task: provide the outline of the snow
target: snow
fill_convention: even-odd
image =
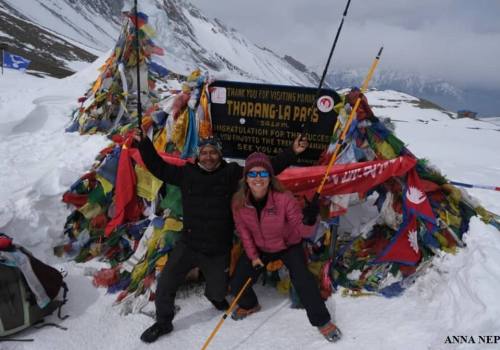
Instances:
[[[2,32],[0,32],[0,37],[2,37],[6,39],[14,39],[14,37],[12,37],[12,36]]]
[[[119,28],[110,21],[96,13],[87,9],[85,6],[76,7],[62,1],[52,0],[18,0],[14,1],[10,0],[4,0],[7,4],[14,8],[24,16],[34,22],[48,30],[58,33],[64,33],[67,40],[78,42],[77,46],[82,45],[98,50],[100,54],[113,46],[117,37]],[[90,21],[93,25],[88,25]]]
[[[446,114],[434,109],[425,109],[415,108],[416,98],[402,93],[389,91],[372,91],[367,94],[370,103],[380,107],[374,107],[374,111],[377,116],[395,118],[397,136],[406,143],[407,147],[419,158],[425,158],[442,171],[447,178],[454,181],[472,184],[500,186],[500,155],[498,151],[500,146],[500,130],[497,126],[482,120],[475,120],[467,118],[453,119]],[[483,206],[497,213],[500,200],[500,192],[469,189],[469,193],[480,198]]]
[[[218,80],[242,80],[252,82],[271,82],[278,84],[310,86],[311,82],[309,74],[298,70],[271,51],[258,47],[236,31],[225,27],[216,21],[203,17],[195,7],[183,0],[166,2],[158,0],[143,0],[139,2],[139,11],[146,13],[149,17],[148,22],[156,34],[153,38],[154,43],[164,49],[166,55],[155,57],[156,61],[173,72],[188,75],[196,68],[215,70]],[[105,51],[113,48],[119,35],[120,27],[107,17],[105,13],[96,13],[87,2],[78,2],[67,0],[5,0],[6,3],[34,24],[43,28],[58,37],[89,52],[99,56]],[[83,63],[64,60],[68,68],[77,70],[82,67]],[[123,9],[128,11],[134,2],[126,0]],[[102,8],[97,3],[95,8]]]
[[[61,80],[35,77],[7,69],[0,79],[0,213],[0,230],[14,237],[16,243],[23,244],[41,259],[68,271],[69,300],[62,312],[71,316],[61,323],[68,331],[50,327],[18,333],[14,338],[34,338],[34,342],[1,342],[1,350],[30,350],[137,349],[146,347],[139,339],[140,333],[154,321],[146,314],[120,315],[120,308],[113,306],[116,295],[106,295],[105,290],[94,288],[85,270],[107,266],[98,260],[79,265],[52,256],[51,248],[63,239],[62,230],[65,218],[72,211],[60,201],[63,192],[89,168],[99,150],[108,144],[104,136],[83,136],[63,132],[77,101],[97,75],[97,68],[103,63],[102,59],[75,75]],[[226,320],[208,349],[404,349],[481,349],[481,345],[445,344],[446,337],[460,335],[471,336],[500,335],[500,302],[497,296],[500,285],[500,231],[473,218],[465,241],[467,246],[454,255],[444,253],[434,259],[432,264],[402,296],[390,299],[376,296],[344,297],[337,292],[326,303],[345,337],[335,345],[326,342],[308,322],[304,311],[291,309],[289,300],[274,289],[260,286],[256,288],[263,310],[242,321]],[[500,135],[495,124],[467,119],[453,119],[444,112],[419,107],[416,98],[394,91],[371,91],[367,96],[377,115],[395,119],[397,134],[417,156],[427,158],[453,181],[499,186],[500,172]],[[148,349],[195,349],[201,347],[216,325],[222,314],[211,307],[200,291],[180,293],[177,303],[182,307],[174,321],[175,332],[150,345]],[[467,191],[491,211],[500,213],[500,192],[475,189]],[[148,304],[147,311],[153,311],[153,304]],[[54,315],[46,321],[58,321]]]
[[[59,200],[65,189],[89,167],[99,150],[105,146],[107,142],[103,136],[91,137],[63,132],[73,109],[77,107],[77,99],[88,87],[97,74],[95,63],[92,70],[80,76],[73,76],[63,80],[48,78],[41,79],[13,70],[5,69],[0,88],[0,152],[2,156],[2,165],[0,169],[0,231],[11,232],[14,237],[25,244],[37,254],[50,257],[51,243],[59,237],[67,210]],[[87,74],[94,78],[86,77]]]
[[[155,30],[154,43],[165,50],[165,56],[154,57],[172,72],[188,75],[193,69],[208,67],[217,71],[214,75],[217,79],[242,80],[254,82],[260,82],[264,81],[292,85],[311,85],[306,73],[297,70],[270,51],[261,49],[237,32],[223,27],[214,20],[207,19],[200,14],[198,9],[187,2],[179,0],[171,2],[181,14],[182,18],[176,18],[181,15],[169,14],[163,7],[162,2],[155,0],[145,0],[139,4],[139,9],[149,16],[148,22]],[[213,64],[206,64],[209,60]]]
[[[500,117],[492,117],[490,118],[483,118],[481,119],[482,121],[487,123],[492,124],[499,126],[500,126]]]

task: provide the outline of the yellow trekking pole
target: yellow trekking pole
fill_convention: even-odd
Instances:
[[[340,136],[338,140],[324,176],[312,200],[318,200],[328,176],[332,166],[335,162],[341,148],[344,144],[345,138],[361,101],[361,96],[358,97],[352,109],[348,119]],[[368,84],[372,77],[374,73],[375,69],[378,64],[383,48],[382,46],[372,64],[363,84],[361,88],[361,92],[363,93],[367,90]]]
[[[227,309],[222,317],[210,335],[205,342],[201,350],[205,350],[220,328],[225,320],[229,316],[239,300],[243,293],[250,284],[252,281],[252,277],[249,277],[232,302],[229,308]]]

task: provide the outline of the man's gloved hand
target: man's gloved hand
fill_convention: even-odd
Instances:
[[[311,226],[315,224],[320,211],[319,202],[319,198],[315,195],[311,201],[308,201],[306,197],[305,200],[306,204],[304,207],[302,211],[303,217],[302,222],[304,225]]]

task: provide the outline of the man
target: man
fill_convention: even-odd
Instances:
[[[156,309],[156,322],[141,335],[141,340],[148,343],[155,341],[161,336],[171,332],[173,328],[172,322],[175,309],[174,303],[176,292],[190,270],[196,266],[200,268],[206,280],[205,295],[218,310],[226,310],[229,306],[225,296],[227,291],[228,269],[234,229],[231,207],[232,196],[236,191],[244,169],[236,163],[228,163],[222,157],[222,146],[216,138],[211,138],[200,141],[195,164],[188,163],[180,167],[165,163],[157,153],[151,141],[137,132],[135,136],[141,156],[148,170],[157,178],[169,184],[179,186],[182,194],[183,220],[183,232],[181,238],[170,253],[169,258],[157,281],[157,286],[155,303]],[[272,163],[275,173],[281,172],[296,160],[296,155],[302,153],[308,146],[307,140],[298,136],[291,147],[272,159]]]

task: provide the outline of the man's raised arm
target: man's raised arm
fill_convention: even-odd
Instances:
[[[285,149],[281,152],[275,156],[271,158],[271,162],[274,171],[276,175],[280,173],[288,167],[294,164],[297,160],[297,155],[303,152],[307,149],[308,145],[308,141],[306,138],[299,134],[296,138],[291,146]]]
[[[137,145],[143,161],[149,171],[157,178],[167,183],[180,186],[183,176],[183,166],[178,166],[167,163],[159,156],[153,144],[149,138],[145,136],[138,135],[138,131],[134,136],[134,140],[138,141]]]

